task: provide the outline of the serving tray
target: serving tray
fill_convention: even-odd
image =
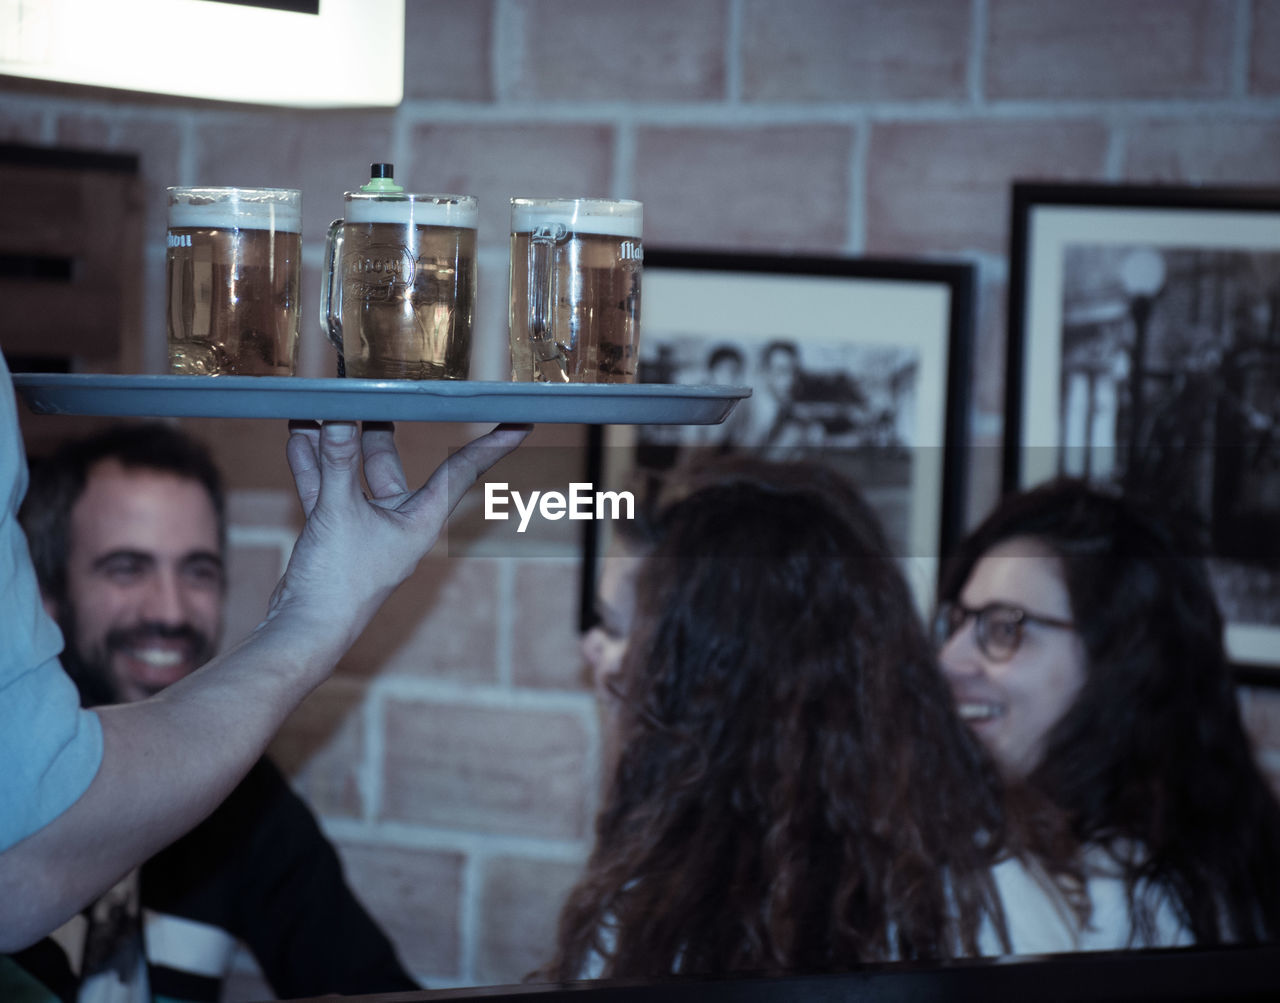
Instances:
[[[395,421],[626,424],[714,424],[723,421],[739,400],[752,394],[749,387],[651,384],[550,384],[485,381],[414,381],[287,377],[61,374],[13,374],[14,388],[34,413],[151,417],[155,416]]]

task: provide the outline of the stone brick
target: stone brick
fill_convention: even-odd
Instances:
[[[567,894],[581,872],[581,864],[511,857],[500,857],[485,862],[479,903],[480,931],[476,965],[478,982],[483,985],[510,985],[519,983],[535,970],[549,961],[554,950],[556,926],[560,909]]]
[[[301,527],[303,520],[295,491],[242,489],[229,492],[226,497],[227,519],[230,526],[265,527],[296,533]]]
[[[460,925],[463,857],[456,853],[343,842],[339,847],[349,885],[393,942],[403,965],[412,973],[430,974],[438,978],[455,978],[461,975],[461,944]]]
[[[495,612],[497,600],[497,563],[490,559],[430,557],[391,595],[340,664],[340,673],[364,677],[380,674],[418,675],[472,682],[493,682],[496,678]]]
[[[145,216],[144,241],[149,244],[163,244],[166,222],[167,199],[165,187],[182,184],[179,174],[179,153],[181,146],[181,129],[176,119],[161,119],[133,114],[124,109],[113,109],[110,115],[77,113],[60,114],[55,122],[58,145],[138,155]]]
[[[361,773],[366,765],[363,703],[367,692],[364,685],[334,677],[315,689],[287,719],[270,746],[270,754],[316,813],[332,817],[361,818],[365,816],[366,802]]]
[[[513,659],[513,678],[516,685],[529,687],[583,690],[589,687],[577,641],[580,605],[581,560],[546,560],[531,559],[518,562],[515,572],[517,599],[512,637]]]
[[[507,248],[510,229],[509,199],[514,196],[555,195],[604,196],[618,194],[610,191],[613,154],[613,132],[608,126],[550,123],[532,124],[472,125],[437,124],[419,125],[409,132],[411,177],[430,190],[475,194],[480,200],[479,240],[482,246]]]
[[[1230,93],[1233,25],[1236,5],[1230,0],[1082,0],[1071,3],[1028,3],[1023,0],[989,0],[984,93],[989,99],[1152,99],[1225,97]]]
[[[1014,179],[1081,179],[1102,177],[1107,140],[1105,127],[1090,121],[945,121],[876,124],[871,132],[867,187],[867,252],[873,254],[970,252],[1007,253],[1010,185]]]
[[[1251,0],[1252,24],[1249,75],[1249,89],[1251,93],[1266,95],[1280,94],[1280,61],[1276,58],[1280,49],[1280,0]]]
[[[207,443],[223,476],[225,489],[230,492],[243,488],[279,490],[296,498],[295,488],[286,459],[285,451],[289,433],[286,422],[269,419],[243,419],[200,418],[179,420],[179,425]]]
[[[485,479],[496,486],[504,484],[505,503],[495,506],[494,519],[487,518],[484,502],[484,489],[478,486],[468,495],[466,508],[460,507],[451,518],[446,551],[452,558],[474,555],[504,558],[551,557],[573,560],[580,557],[586,522],[563,517],[556,519],[544,517],[539,506],[528,517],[521,532],[521,516],[515,500],[517,493],[526,505],[539,493],[544,497],[549,491],[567,495],[573,482],[582,482],[586,461],[581,442],[566,446],[549,444],[546,435],[538,435],[500,463]]]
[[[47,145],[43,140],[45,112],[37,102],[20,101],[22,88],[16,80],[0,80],[0,95],[5,99],[0,102],[0,141],[36,145]]]
[[[491,54],[493,27],[493,6],[485,3],[457,3],[452,0],[409,0],[405,5],[405,99],[486,101],[492,98]]]
[[[168,367],[166,297],[167,287],[165,271],[166,251],[161,239],[147,244],[143,249],[142,304],[142,321],[143,329],[141,333],[142,361],[141,371],[145,373],[165,373]]]
[[[577,716],[563,712],[472,707],[405,700],[389,700],[385,710],[385,749],[382,818],[388,821],[415,823],[452,829],[551,838],[579,839],[586,833],[589,773],[587,732]]]
[[[571,480],[581,480],[586,469],[586,426],[566,423],[537,424],[519,449],[499,461],[484,476],[483,481],[506,481],[515,491],[549,487],[564,491]],[[484,499],[482,486],[478,483],[463,498],[450,518],[444,542],[432,553],[453,559],[478,553],[508,557],[529,556],[516,550],[502,551],[476,547],[475,541],[486,534],[480,527],[495,524],[484,520]],[[419,474],[424,477],[448,453],[446,448],[432,453],[429,447],[445,444],[449,447],[460,446],[491,425],[405,425],[399,427],[396,437],[406,436],[400,450],[408,462],[420,453],[430,458]],[[562,538],[566,549],[555,556],[576,558],[580,553],[580,536],[574,523],[574,531]],[[408,435],[419,428],[435,429],[439,441],[422,444]],[[565,525],[563,521],[546,525]]]
[[[309,245],[323,244],[329,222],[344,215],[343,193],[367,181],[371,162],[392,160],[392,113],[384,111],[298,111],[239,109],[233,114],[210,113],[197,119],[191,184],[299,188],[303,193],[303,241]],[[417,187],[416,179],[397,166],[397,177],[412,189]],[[314,323],[314,304],[306,309],[308,328]]]
[[[227,566],[227,591],[224,614],[223,648],[242,639],[264,619],[270,596],[281,573],[281,551],[277,546],[233,545],[229,547]]]
[[[645,240],[649,245],[722,246],[748,249],[832,251],[842,249],[847,242],[853,129],[845,126],[800,125],[732,128],[648,127],[638,130],[635,169],[636,196],[645,202]]]
[[[97,110],[65,114],[58,116],[55,123],[55,145],[72,149],[93,150],[107,150],[112,119]]]
[[[770,0],[745,0],[742,15],[742,98],[751,101],[860,101],[963,98],[967,92],[966,80],[970,30],[970,3],[953,0],[900,0],[889,5],[875,0],[796,0],[782,5]]]
[[[1129,130],[1126,151],[1125,175],[1129,180],[1168,183],[1233,183],[1274,185],[1280,182],[1280,121],[1262,119],[1218,117],[1211,121],[1199,120],[1152,121],[1136,125]]]
[[[522,40],[502,96],[512,101],[648,101],[713,100],[725,95],[726,0],[708,0],[694,5],[681,0],[648,0],[640,5],[628,0],[518,0],[514,6]]]

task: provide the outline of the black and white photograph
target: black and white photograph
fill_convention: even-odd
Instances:
[[[655,332],[641,352],[640,380],[647,383],[750,385],[752,392],[720,425],[640,426],[637,430],[637,457],[639,464],[659,470],[687,460],[690,451],[745,452],[764,458],[782,460],[818,457],[853,474],[870,501],[884,514],[888,531],[898,544],[906,546],[909,529],[905,520],[912,483],[912,448],[918,440],[916,397],[919,383],[920,356],[918,348],[892,345],[806,344],[789,337],[743,337],[707,344],[703,338],[685,333]]]
[[[1159,499],[1197,530],[1208,546],[1213,583],[1229,623],[1228,642],[1234,658],[1243,664],[1280,664],[1280,604],[1280,192],[1241,194],[1195,190],[1161,193],[1146,189],[1129,204],[1088,203],[1100,195],[1068,187],[1015,188],[1015,221],[1025,242],[1014,273],[1023,309],[1011,312],[1010,359],[1020,358],[1021,393],[1010,393],[1007,486],[1026,486],[1055,475],[1081,476]],[[1128,193],[1109,189],[1101,195],[1124,198]],[[1145,204],[1163,193],[1165,205]]]
[[[640,383],[747,386],[753,390],[720,425],[649,425],[620,431],[607,440],[611,468],[659,476],[706,453],[746,452],[771,459],[810,459],[830,464],[852,478],[881,516],[896,553],[932,566],[961,519],[964,384],[956,382],[968,372],[971,296],[969,266],[860,259],[807,259],[646,250]],[[933,581],[921,581],[922,607]]]
[[[641,383],[749,385],[754,392],[719,425],[642,426],[638,441],[645,447],[715,446],[727,450],[750,449],[769,457],[787,458],[812,448],[855,449],[865,447],[907,450],[916,442],[915,407],[920,362],[918,349],[909,346],[844,344],[803,344],[790,337],[757,338],[744,336],[707,345],[703,337],[679,332],[655,332],[641,350]]]

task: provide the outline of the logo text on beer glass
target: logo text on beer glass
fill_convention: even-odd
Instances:
[[[485,482],[484,519],[505,521],[512,517],[507,507],[513,505],[519,520],[517,533],[525,533],[534,513],[549,521],[569,520],[634,519],[635,505],[634,494],[629,491],[598,491],[588,482],[570,482],[568,495],[557,491],[530,491],[527,496],[516,490],[510,490],[508,482]]]

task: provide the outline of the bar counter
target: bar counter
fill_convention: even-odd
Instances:
[[[894,1003],[971,1000],[1052,1003],[1059,1001],[1274,1001],[1280,999],[1280,944],[1251,947],[1199,948],[1089,953],[1004,959],[968,959],[942,965],[915,962],[866,966],[845,974],[714,980],[686,978],[655,981],[592,982],[467,988],[349,997],[362,1003],[431,1003],[444,1000],[515,1001],[522,1003],[786,1003]]]

